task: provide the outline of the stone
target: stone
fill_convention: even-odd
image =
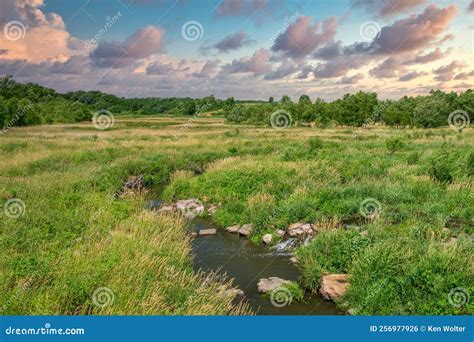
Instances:
[[[349,285],[348,279],[350,275],[346,274],[327,274],[322,276],[321,286],[319,291],[323,298],[329,300],[333,300],[339,298],[344,295]]]
[[[191,232],[190,235],[191,238],[193,238],[197,236],[199,234],[196,232]]]
[[[299,263],[298,262],[298,258],[296,257],[292,257],[289,259],[290,263],[295,264]]]
[[[311,224],[305,224],[303,225],[302,225],[300,229],[302,229],[305,234],[313,234],[313,230],[312,229]]]
[[[304,235],[304,231],[300,228],[296,228],[296,229],[289,230],[289,236],[292,237],[298,237]]]
[[[199,231],[199,236],[215,235],[217,232],[217,230],[215,229],[204,229]]]
[[[228,289],[227,290],[225,285],[221,285],[217,287],[220,292],[224,292],[224,295],[234,298],[238,296],[243,296],[245,295],[244,291],[236,287]]]
[[[189,219],[192,219],[200,215],[204,210],[204,205],[198,199],[192,198],[191,199],[183,200],[179,200],[176,204],[176,208],[181,211],[184,216]]]
[[[285,235],[285,231],[280,229],[278,230],[276,230],[276,234],[281,237],[283,237]]]
[[[230,233],[238,233],[241,227],[240,225],[232,225],[234,226],[230,226],[226,228],[226,231]]]
[[[262,241],[266,244],[269,245],[267,244],[271,244],[273,236],[271,235],[273,234],[266,234],[262,237]]]
[[[258,290],[261,293],[267,293],[272,291],[280,287],[285,284],[289,283],[289,281],[278,277],[271,277],[267,278],[261,278],[257,284]]]
[[[301,228],[304,224],[305,223],[298,222],[296,223],[291,224],[288,228],[288,231]]]
[[[253,229],[253,225],[251,224],[244,224],[239,230],[239,234],[248,237],[250,235]]]

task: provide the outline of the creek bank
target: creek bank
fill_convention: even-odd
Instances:
[[[292,224],[285,230],[279,229],[274,232],[263,235],[261,245],[256,246],[247,239],[241,239],[240,237],[249,238],[254,229],[252,224],[235,225],[227,227],[225,231],[215,228],[211,220],[202,218],[203,213],[214,213],[220,207],[212,203],[207,209],[201,201],[193,198],[166,204],[157,200],[149,202],[148,208],[164,213],[180,212],[195,225],[193,233],[191,231],[193,250],[197,257],[195,265],[199,265],[200,270],[224,272],[235,281],[243,280],[242,273],[247,271],[244,264],[235,265],[231,270],[228,266],[230,261],[235,260],[235,245],[244,245],[240,250],[251,249],[259,249],[259,254],[246,253],[243,257],[249,261],[258,259],[258,262],[253,263],[251,269],[268,258],[269,263],[274,263],[278,260],[278,272],[266,274],[265,278],[258,278],[252,279],[247,283],[240,282],[238,287],[226,290],[226,294],[236,299],[245,298],[251,303],[255,305],[258,312],[277,314],[292,314],[278,307],[271,308],[268,304],[268,297],[258,296],[262,293],[267,293],[299,279],[299,272],[294,266],[298,260],[288,252],[301,243],[307,243],[318,231],[318,225],[301,222]],[[298,307],[298,315],[310,308],[305,305],[317,300],[317,296],[306,293],[307,299],[301,303],[291,303],[290,307]],[[328,290],[322,290],[322,294],[330,293],[322,298],[333,301],[337,296],[333,293],[342,293],[341,287],[334,289],[330,286]],[[320,301],[321,304],[315,307],[330,307],[331,314],[342,314],[331,302]],[[212,252],[216,245],[229,244],[232,240],[234,246],[225,250],[219,250],[217,254]],[[273,269],[266,264],[255,270],[255,274],[260,275],[264,271],[269,271]],[[226,255],[230,258],[218,264],[214,263],[219,260],[219,255]],[[283,241],[271,247],[276,238]],[[209,247],[205,251],[201,248],[205,246]],[[290,277],[284,275],[290,273]],[[252,282],[254,287],[250,288]]]

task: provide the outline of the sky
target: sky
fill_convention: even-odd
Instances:
[[[33,82],[63,92],[77,90],[96,90],[125,97],[186,97],[201,98],[212,94],[218,98],[255,99],[267,100],[271,95],[277,99],[287,94],[296,101],[301,94],[332,100],[357,91],[376,91],[380,98],[396,98],[426,94],[432,89],[461,92],[473,87],[474,73],[474,0],[447,1],[405,0],[177,0],[0,0],[0,75],[12,75],[18,82]]]

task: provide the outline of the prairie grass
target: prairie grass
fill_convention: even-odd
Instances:
[[[315,223],[322,229],[308,245],[296,251],[302,273],[301,284],[316,292],[322,273],[345,272],[350,274],[351,285],[347,294],[339,303],[342,307],[355,309],[362,314],[473,314],[472,302],[458,308],[449,304],[448,295],[451,289],[461,287],[474,296],[473,248],[474,184],[473,157],[474,129],[468,127],[460,134],[447,129],[419,130],[390,129],[378,126],[365,129],[348,128],[292,128],[282,131],[258,127],[225,124],[221,118],[193,118],[192,124],[185,118],[117,118],[113,130],[97,131],[89,123],[15,128],[0,137],[0,205],[12,198],[21,199],[26,204],[25,214],[13,220],[0,212],[0,277],[2,314],[249,314],[246,305],[234,306],[224,290],[230,286],[227,281],[214,276],[193,273],[186,225],[180,217],[158,215],[144,210],[146,203],[164,186],[163,198],[168,202],[196,196],[207,204],[221,204],[212,219],[221,227],[252,222],[255,227],[251,240],[259,244],[262,235],[300,221]],[[129,177],[138,174],[146,175],[148,192],[115,200],[113,196]],[[93,292],[100,287],[108,287],[114,294],[114,303],[102,308],[93,303]],[[377,217],[367,218],[361,214],[361,203],[369,198],[381,205]]]

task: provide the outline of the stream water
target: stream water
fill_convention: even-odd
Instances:
[[[264,296],[257,291],[257,284],[260,279],[274,276],[289,280],[297,280],[301,273],[289,262],[289,252],[283,248],[277,249],[264,246],[258,246],[252,243],[248,239],[239,237],[238,234],[231,234],[222,229],[217,229],[217,235],[198,236],[192,240],[192,248],[194,259],[194,269],[206,272],[213,271],[227,276],[234,279],[233,284],[245,292],[245,298],[255,312],[260,315],[338,315],[343,314],[333,303],[324,300],[315,294],[311,296],[307,294],[304,302],[295,302],[283,307],[277,307],[273,306],[268,296]],[[192,221],[193,228],[196,232],[202,229],[216,228],[210,219],[197,218]]]

